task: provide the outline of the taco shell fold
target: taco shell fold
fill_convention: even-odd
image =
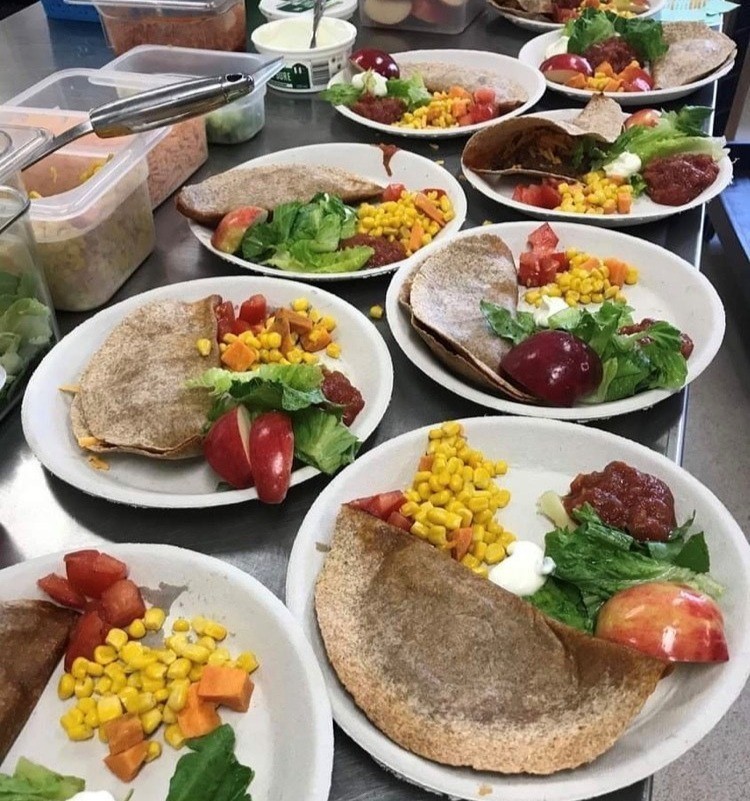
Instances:
[[[71,405],[71,424],[78,443],[87,450],[101,453],[123,451],[160,459],[179,459],[199,455],[201,448],[202,430],[213,400],[205,389],[185,389],[187,381],[220,364],[217,338],[217,322],[214,308],[221,298],[214,295],[192,303],[170,300],[151,303],[132,312],[116,326],[90,361],[80,379],[80,387]],[[195,344],[203,337],[215,344],[207,358],[200,355]]]
[[[682,86],[694,82],[716,70],[736,55],[737,47],[734,41],[724,33],[714,30],[702,22],[674,22],[663,24],[663,34],[669,48],[666,54],[655,61],[651,68],[656,87],[663,89]]]
[[[535,402],[532,397],[503,379],[497,372],[501,360],[512,345],[491,331],[480,309],[480,301],[488,300],[515,312],[518,301],[517,274],[511,251],[502,239],[492,234],[479,234],[449,242],[420,262],[404,286],[400,300],[409,315],[413,327],[437,358],[453,372],[472,382],[520,401]]]
[[[408,79],[416,75],[421,76],[427,89],[431,92],[448,92],[452,86],[460,86],[471,93],[481,88],[490,88],[495,91],[496,101],[507,111],[526,102],[528,94],[521,85],[495,71],[470,68],[462,65],[439,62],[400,62],[401,78]]]
[[[278,205],[295,201],[307,204],[316,194],[323,192],[339,196],[345,203],[354,204],[376,197],[382,192],[383,186],[343,169],[316,165],[288,164],[253,167],[238,167],[213,176],[200,183],[184,187],[177,195],[176,204],[180,213],[204,225],[215,226],[230,211],[242,206],[256,206],[271,211]]]
[[[550,619],[527,602],[475,574],[433,546],[362,511],[343,506],[338,516],[330,549],[315,588],[315,610],[327,655],[342,684],[372,723],[399,746],[442,764],[506,773],[548,774],[586,764],[613,746],[653,692],[667,665],[637,651],[587,635]]]
[[[579,140],[587,136],[603,143],[612,144],[621,134],[624,116],[621,107],[613,100],[602,95],[595,95],[578,115],[570,121],[547,119],[541,116],[525,115],[505,120],[475,133],[468,141],[462,156],[463,165],[480,174],[494,176],[524,174],[572,178],[587,170],[573,164],[572,157]]]

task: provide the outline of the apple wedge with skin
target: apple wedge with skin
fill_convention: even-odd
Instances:
[[[213,425],[203,443],[203,453],[207,462],[220,478],[237,489],[244,489],[253,486],[253,476],[249,449],[250,421],[249,415],[244,406],[239,406],[223,414]]]
[[[715,601],[708,596],[688,586],[667,582],[650,582],[622,590],[611,597],[599,611],[595,632],[596,636],[628,646],[659,659],[671,662],[724,662],[729,658],[722,613]]]

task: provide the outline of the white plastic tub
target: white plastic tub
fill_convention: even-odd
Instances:
[[[312,15],[313,11],[314,0],[260,0],[259,10],[268,21]],[[348,20],[353,16],[357,9],[357,0],[326,0],[323,14],[327,16]]]
[[[305,16],[266,23],[256,28],[252,35],[252,43],[261,54],[284,57],[284,66],[269,82],[270,87],[286,92],[317,92],[325,89],[332,76],[342,70],[351,52],[358,29],[346,20],[323,16],[319,25],[317,38],[318,46],[312,50],[308,49],[312,33],[312,16]]]

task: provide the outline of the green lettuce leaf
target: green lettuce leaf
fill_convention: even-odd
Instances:
[[[337,417],[316,407],[310,407],[291,414],[293,424],[295,456],[301,461],[314,466],[326,474],[332,474],[341,467],[354,461],[361,443]]]
[[[629,18],[616,15],[613,23],[616,31],[637,53],[641,62],[651,63],[667,53],[668,45],[664,37],[662,24],[657,20],[650,18]]]
[[[350,106],[355,104],[360,98],[365,90],[358,89],[350,83],[336,83],[320,93],[318,97],[334,105],[339,105]]]
[[[592,8],[587,8],[576,18],[567,22],[564,29],[564,34],[569,38],[567,49],[569,53],[581,54],[592,45],[600,41],[610,38],[616,34],[614,23],[615,15],[609,15],[603,12],[599,12]]]
[[[388,79],[387,84],[387,96],[402,99],[407,105],[408,110],[412,110],[421,106],[426,105],[432,100],[432,95],[427,89],[421,76],[416,74],[409,79]]]
[[[367,246],[359,246],[347,248],[331,253],[315,253],[306,242],[297,242],[290,245],[288,249],[281,249],[272,257],[268,259],[267,263],[285,271],[302,271],[314,273],[336,273],[356,271],[362,268],[374,253],[374,249]]]
[[[13,776],[0,774],[0,800],[5,801],[65,801],[85,789],[85,780],[72,776],[65,776],[54,772],[21,756],[18,761]]]
[[[515,346],[540,329],[535,322],[532,313],[520,311],[515,314],[503,307],[482,299],[480,303],[480,308],[490,327],[499,337],[511,340]]]
[[[590,614],[577,587],[553,576],[548,576],[542,588],[532,595],[524,599],[549,616],[563,623],[588,633],[593,633],[595,620]]]
[[[641,62],[651,62],[668,52],[668,46],[665,40],[661,23],[652,19],[628,18],[609,12],[604,12],[591,8],[586,8],[577,18],[566,23],[564,31],[569,38],[567,50],[571,53],[582,54],[593,45],[619,34],[637,53]]]

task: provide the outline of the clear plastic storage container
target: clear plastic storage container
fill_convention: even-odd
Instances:
[[[246,53],[232,53],[198,49],[155,45],[143,45],[132,49],[103,67],[102,72],[122,72],[147,74],[153,78],[157,76],[163,81],[174,81],[195,77],[207,77],[238,72],[250,73],[268,61],[267,57]],[[258,133],[265,125],[265,100],[266,84],[256,87],[254,91],[242,98],[205,116],[206,135],[210,143],[231,144],[247,141]]]
[[[245,51],[247,38],[245,0],[101,0],[94,3],[99,13],[104,30],[110,45],[118,55],[138,45],[145,44],[158,44],[229,51]],[[73,4],[90,4],[92,0],[66,0]]]
[[[57,340],[57,330],[51,301],[42,270],[37,261],[33,238],[28,221],[29,199],[15,187],[4,185],[9,175],[0,175],[0,419],[4,416],[21,396],[25,383],[36,365]],[[11,138],[0,130],[0,156],[12,149]]]
[[[454,34],[462,32],[478,15],[484,6],[482,0],[359,0],[359,14],[361,24],[366,26],[401,30],[415,30],[436,33]]]
[[[110,74],[104,79],[100,71],[91,69],[72,69],[54,73],[8,101],[5,105],[40,110],[60,110],[68,112],[84,112],[103,104],[162,85],[162,81],[143,75],[120,72]],[[203,123],[200,119],[192,119],[141,135],[142,141],[147,142],[148,184],[152,207],[158,206],[177,189],[198,169],[204,164],[208,156],[207,141]],[[100,141],[92,135],[81,141]],[[66,125],[53,133],[58,133],[70,126]]]
[[[106,140],[90,135],[51,154],[22,173],[23,182],[31,198],[30,219],[40,261],[56,308],[69,311],[87,311],[105,303],[152,251],[155,243],[155,231],[148,186],[147,152],[150,148],[149,134]],[[0,127],[6,124],[36,126],[58,133],[86,118],[83,113],[15,108],[0,105]]]

